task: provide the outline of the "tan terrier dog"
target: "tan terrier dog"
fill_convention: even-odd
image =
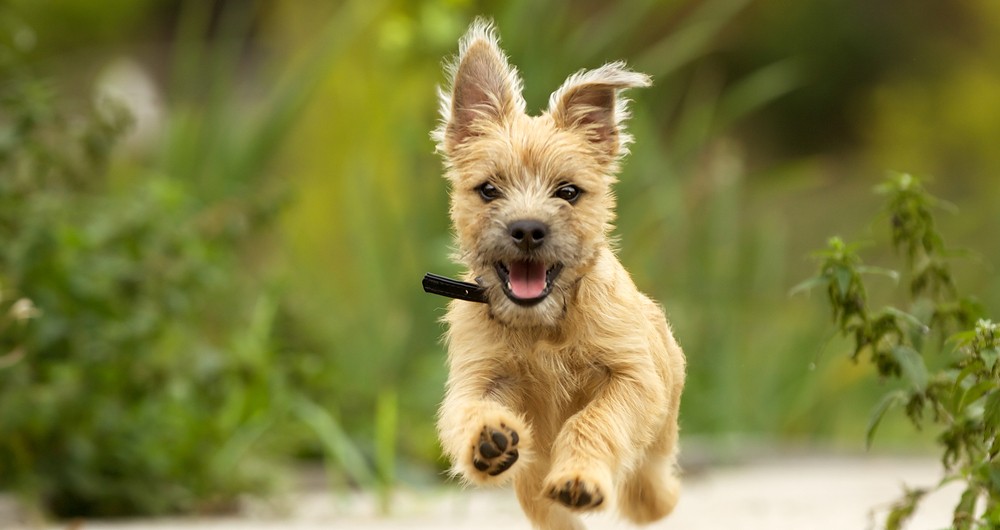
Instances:
[[[670,513],[678,500],[679,484],[675,468],[679,408],[686,362],[660,307],[638,291],[610,244],[614,204],[611,188],[630,139],[621,123],[628,115],[620,90],[650,85],[649,76],[627,70],[621,61],[570,76],[550,98],[548,111],[537,117],[526,115],[518,71],[509,65],[491,23],[477,19],[462,39],[457,59],[447,67],[452,87],[441,91],[442,125],[432,134],[444,159],[451,190],[451,215],[458,241],[457,259],[469,270],[465,278],[477,280],[484,304],[453,300],[446,314],[449,376],[438,424],[441,442],[456,474],[473,484],[492,485],[513,480],[520,504],[536,528],[551,530],[582,529],[577,513],[615,504],[626,517],[639,524],[655,521]]]

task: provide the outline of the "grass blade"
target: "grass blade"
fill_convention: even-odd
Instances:
[[[335,418],[326,410],[316,404],[312,400],[300,395],[293,402],[291,412],[312,429],[320,440],[328,457],[328,465],[330,460],[337,461],[350,479],[365,489],[373,489],[378,486],[378,482],[360,450],[353,443]]]

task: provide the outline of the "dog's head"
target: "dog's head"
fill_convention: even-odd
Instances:
[[[620,62],[572,75],[550,96],[549,107],[541,116],[527,116],[521,92],[521,81],[515,68],[510,66],[491,24],[477,19],[460,42],[459,55],[447,68],[451,81],[450,88],[440,91],[442,122],[433,135],[444,158],[451,189],[451,215],[458,241],[458,260],[470,269],[486,289],[493,316],[515,326],[548,326],[557,324],[579,278],[592,267],[600,252],[606,249],[614,215],[614,198],[611,191],[619,161],[631,139],[621,124],[627,116],[626,101],[618,97],[619,90],[651,84],[648,76],[627,70]]]

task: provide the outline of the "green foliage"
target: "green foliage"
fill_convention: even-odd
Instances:
[[[0,277],[2,284],[0,327],[0,488],[13,488],[61,516],[118,515],[231,509],[240,494],[267,492],[274,484],[275,462],[316,441],[329,448],[331,466],[343,465],[347,478],[364,485],[372,473],[330,411],[316,406],[305,391],[316,384],[302,363],[288,363],[286,358],[305,359],[310,354],[278,350],[273,326],[281,318],[279,306],[254,264],[254,253],[263,252],[283,193],[267,175],[268,164],[322,71],[338,49],[339,26],[332,26],[323,45],[268,95],[267,112],[246,113],[245,103],[232,100],[229,83],[239,61],[235,50],[251,17],[225,15],[226,45],[205,45],[209,6],[191,2],[183,16],[177,67],[201,69],[209,62],[218,78],[174,93],[162,151],[153,162],[138,162],[113,150],[132,121],[122,107],[104,99],[86,105],[59,95],[56,84],[39,78],[12,49],[0,49],[0,238]]]
[[[996,528],[1000,521],[1000,378],[1000,326],[983,318],[978,305],[968,298],[959,298],[947,259],[950,254],[936,228],[932,210],[941,203],[925,191],[919,180],[908,174],[892,175],[877,191],[887,196],[886,212],[890,220],[892,246],[906,257],[905,275],[909,281],[910,312],[905,312],[889,305],[875,311],[871,306],[862,275],[877,271],[897,278],[897,274],[864,266],[856,248],[834,237],[819,256],[822,260],[819,274],[795,289],[824,288],[839,332],[853,341],[852,359],[856,361],[867,354],[881,378],[901,380],[903,387],[889,391],[872,412],[866,438],[869,446],[882,419],[892,407],[901,406],[915,427],[922,428],[929,418],[939,433],[937,438],[946,475],[942,483],[961,480],[966,487],[952,519],[955,529]],[[927,491],[921,489],[909,491],[891,510],[885,528],[900,529]]]
[[[0,268],[13,290],[35,303],[41,314],[22,334],[17,355],[0,373],[0,485],[18,487],[41,500],[57,515],[151,513],[224,505],[242,491],[259,489],[258,477],[220,465],[232,433],[243,427],[267,400],[268,372],[253,359],[229,355],[223,351],[238,320],[218,319],[212,298],[229,296],[233,285],[228,279],[236,242],[224,234],[215,234],[180,182],[155,175],[146,175],[120,186],[112,182],[109,167],[112,147],[129,122],[120,109],[89,108],[76,112],[64,109],[54,91],[42,81],[13,72],[0,95],[4,142],[0,160]]]
[[[537,112],[566,75],[619,58],[656,77],[654,88],[634,92],[630,130],[637,138],[618,185],[620,256],[640,287],[665,305],[691,361],[681,420],[687,435],[742,435],[840,442],[865,431],[853,410],[885,393],[850,363],[830,363],[815,346],[825,331],[816,307],[783,298],[788,279],[802,276],[799,250],[828,229],[824,211],[867,193],[845,175],[869,157],[903,160],[949,174],[949,194],[960,194],[985,157],[995,162],[995,77],[992,55],[966,52],[992,32],[1000,11],[976,5],[894,10],[845,9],[836,1],[788,5],[743,0],[635,1],[573,5],[555,0],[500,2],[322,0],[259,2],[218,10],[218,2],[142,0],[80,3],[15,0],[0,7],[0,61],[20,52],[52,81],[42,82],[6,62],[0,84],[8,98],[21,94],[0,115],[1,187],[21,168],[20,196],[5,188],[0,217],[15,222],[0,229],[0,399],[0,419],[27,407],[46,413],[32,420],[54,441],[77,428],[95,456],[70,456],[58,443],[28,448],[33,459],[62,465],[0,468],[0,487],[18,487],[45,499],[97,489],[107,475],[88,461],[112,461],[123,485],[145,475],[163,488],[131,487],[128,495],[179,499],[170,509],[204,509],[227,504],[237,490],[258,489],[251,461],[323,457],[333,486],[374,488],[387,508],[392,483],[435,481],[442,464],[432,421],[445,379],[438,323],[444,301],[423,295],[416,282],[426,270],[450,273],[446,186],[428,134],[437,119],[434,86],[444,81],[441,65],[474,15],[495,17],[511,59],[524,74],[529,111]],[[92,73],[123,55],[148,70],[164,101],[156,142],[110,151],[122,122],[111,107],[85,104]],[[883,441],[901,430],[895,410],[908,407],[914,388],[935,389],[937,365],[924,355],[925,371],[912,352],[935,347],[916,330],[931,318],[921,304],[871,316],[873,333],[914,335],[905,349],[887,349],[882,362],[908,380],[870,420]],[[169,443],[109,443],[89,427],[96,412],[116,419],[108,429],[147,440],[173,429]],[[991,193],[977,193],[961,218],[970,235],[994,212]],[[76,405],[65,412],[38,405],[61,391]],[[836,288],[880,294],[879,284],[858,288],[842,270]],[[941,319],[960,317],[963,302],[940,299]],[[934,75],[932,84],[915,67],[929,64],[963,76]],[[998,301],[1000,282],[982,277],[984,299]],[[130,500],[133,511],[169,509],[156,502]],[[976,390],[964,396],[989,412],[996,408]],[[950,21],[976,21],[949,41]],[[10,318],[15,304],[33,310],[34,319]],[[36,376],[53,366],[66,387]],[[196,474],[178,478],[184,452]],[[924,283],[940,285],[940,273],[927,266]],[[17,132],[41,123],[31,143]],[[975,184],[995,193],[1000,188],[986,177]],[[854,264],[863,278],[884,271]],[[15,461],[4,445],[1,465]],[[11,376],[34,378],[20,387]],[[997,244],[983,252],[994,260]]]
[[[904,495],[893,504],[885,525],[886,530],[901,530],[906,522],[914,513],[918,507],[919,503],[928,492],[926,489],[913,489],[905,488]]]

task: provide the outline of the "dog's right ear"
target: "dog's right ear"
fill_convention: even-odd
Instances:
[[[626,152],[632,137],[625,132],[624,122],[629,115],[626,99],[620,98],[620,91],[630,88],[650,86],[651,82],[650,76],[628,70],[623,62],[612,62],[595,70],[581,71],[569,77],[559,89],[550,96],[549,109],[557,125],[565,129],[578,130],[585,133],[599,153],[614,160]]]
[[[450,79],[450,89],[439,89],[441,118],[442,122],[432,135],[437,144],[437,148],[447,156],[468,139],[482,134],[490,125],[502,123],[515,114],[524,111],[525,104],[521,94],[522,84],[515,68],[509,65],[507,58],[499,46],[499,40],[492,22],[477,17],[459,43],[459,53],[454,61],[445,66]]]

